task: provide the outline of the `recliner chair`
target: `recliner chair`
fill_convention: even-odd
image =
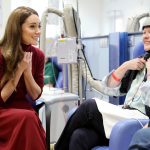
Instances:
[[[99,146],[92,149],[93,150],[128,150],[128,147],[132,138],[132,137],[136,131],[142,128],[142,127],[149,121],[145,119],[141,120],[143,119],[138,120],[134,119],[126,119],[128,120],[124,120],[117,123],[113,128],[111,132],[109,144],[108,148],[107,146]]]
[[[58,64],[57,59],[57,57],[52,57],[50,58],[49,58],[52,63],[52,64],[56,66],[58,70],[58,75],[56,77],[56,81],[55,88],[63,88],[63,76],[62,65],[60,64]],[[44,105],[44,101],[43,103],[42,99],[39,98],[35,103],[33,101],[33,104],[32,104],[36,112],[39,113],[39,109]]]
[[[92,150],[128,150],[128,147],[132,138],[133,134],[138,130],[142,128],[147,122],[148,124],[148,120],[146,119],[138,119],[140,120],[134,119],[127,119],[125,120],[119,121],[112,129],[109,142],[109,146],[97,146],[91,149]],[[68,118],[74,113],[77,108],[77,107],[73,109],[68,113]]]

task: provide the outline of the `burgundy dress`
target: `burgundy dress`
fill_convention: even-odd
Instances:
[[[15,92],[10,96],[8,100],[4,103],[0,94],[0,150],[46,150],[46,139],[45,132],[39,119],[37,114],[32,107],[32,102],[34,102],[30,99],[26,89],[24,80],[23,76],[22,76],[18,84]],[[30,45],[22,45],[24,50],[28,52],[32,52],[33,53],[32,58],[32,73],[34,78],[36,82],[41,88],[42,90],[43,86],[43,79],[44,59],[44,55],[42,51]],[[0,79],[2,78],[4,71],[4,60],[2,55],[0,51]]]

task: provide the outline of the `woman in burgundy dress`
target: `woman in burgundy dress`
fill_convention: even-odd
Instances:
[[[36,101],[42,93],[43,83],[44,56],[43,52],[39,49],[31,45],[37,45],[40,34],[40,21],[38,15],[36,11],[28,7],[18,7],[9,16],[4,35],[0,43],[0,150],[46,150],[46,141],[45,132],[39,119],[37,115],[32,106],[32,103]]]

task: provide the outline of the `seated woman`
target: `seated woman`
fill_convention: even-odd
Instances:
[[[46,135],[39,118],[37,114],[32,107],[32,103],[36,101],[39,97],[41,95],[44,83],[43,75],[44,67],[44,55],[42,50],[31,45],[37,45],[40,34],[40,22],[39,17],[37,12],[31,8],[22,6],[15,9],[9,16],[4,35],[0,43],[0,150],[47,150],[46,141]]]
[[[67,123],[60,137],[55,145],[51,145],[51,149],[60,150],[90,150],[94,147],[99,145],[103,146],[109,144],[109,139],[112,128],[117,122],[121,120],[130,118],[141,119],[148,119],[148,114],[146,110],[149,109],[150,105],[150,60],[147,56],[133,59],[125,62],[119,67],[111,72],[102,82],[99,82],[99,87],[101,88],[101,92],[110,96],[117,96],[126,95],[125,101],[123,107],[111,104],[105,101],[99,99],[95,99],[87,100],[81,104],[75,112],[70,118]],[[148,18],[149,23],[145,22],[143,26],[143,40],[145,52],[150,50],[150,18]]]

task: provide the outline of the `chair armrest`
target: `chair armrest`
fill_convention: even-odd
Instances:
[[[124,120],[119,122],[113,127],[110,137],[109,146],[109,150],[127,150],[132,138],[133,134],[138,130],[142,128],[142,126],[146,124],[147,122],[148,124],[148,119],[140,119],[138,120],[134,119],[126,119],[128,120]]]
[[[45,104],[42,99],[40,99],[40,98],[35,101],[35,106],[34,107],[35,111],[39,114],[39,109]]]

